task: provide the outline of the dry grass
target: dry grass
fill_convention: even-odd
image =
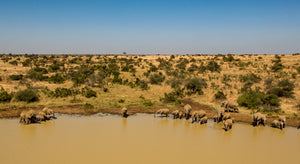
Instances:
[[[19,108],[38,108],[42,106],[49,106],[55,108],[60,108],[68,106],[81,106],[86,103],[92,104],[95,108],[95,110],[100,111],[106,109],[117,109],[124,106],[143,106],[144,100],[140,98],[141,96],[154,103],[153,109],[165,105],[159,100],[164,94],[174,90],[164,82],[162,85],[150,85],[149,90],[142,90],[139,88],[132,88],[129,86],[107,83],[108,92],[103,92],[103,88],[91,88],[99,94],[94,98],[87,98],[80,95],[76,96],[77,101],[73,102],[74,96],[63,98],[52,98],[47,96],[40,92],[40,101],[32,103],[16,102],[13,100],[9,103],[0,103],[0,109],[8,111]],[[193,73],[186,78],[197,77],[207,79],[208,87],[204,89],[204,95],[193,95],[185,97],[197,103],[209,106],[213,109],[219,109],[220,101],[215,99],[214,95],[220,88],[227,96],[227,101],[236,102],[237,98],[241,95],[239,91],[243,84],[239,80],[239,75],[245,75],[250,73],[254,73],[263,79],[254,86],[264,89],[264,80],[268,77],[273,77],[278,74],[268,71],[272,64],[272,60],[274,60],[274,55],[234,55],[234,59],[238,59],[244,63],[252,62],[248,67],[242,68],[234,65],[234,62],[224,62],[221,55],[214,60],[221,66],[222,71],[220,73],[208,72],[201,74]],[[299,67],[300,59],[300,55],[285,55],[280,57],[285,68],[281,71],[287,73],[283,77],[275,80],[286,78],[290,79],[295,83],[294,98],[281,98],[281,107],[287,116],[292,117],[300,114],[297,107],[300,101],[300,96],[299,74],[298,72],[296,79],[291,78],[291,74],[297,70],[294,67]],[[19,64],[15,66],[0,60],[0,77],[2,77],[2,81],[0,81],[0,86],[9,92],[14,92],[26,88],[26,85],[22,84],[18,81],[9,80],[9,76],[15,74],[21,74],[26,75],[28,70],[32,67],[23,67],[21,63],[26,60],[26,56],[11,56],[11,61],[20,58]],[[136,78],[149,81],[149,79],[142,74],[151,67],[144,60],[157,66],[159,63],[156,59],[161,58],[169,61],[170,56],[156,55],[148,55],[146,56],[93,56],[92,59],[93,64],[97,64],[104,61],[104,58],[115,58],[119,59],[123,58],[137,60],[141,58],[140,66],[135,66],[136,70],[135,77],[130,73],[122,71],[120,77],[132,81]],[[62,84],[52,84],[45,81],[36,81],[26,80],[35,88],[40,89],[47,87],[51,90],[55,90],[55,88],[60,87],[68,88],[72,87],[73,83],[70,79]],[[210,55],[204,56],[176,56],[172,63],[174,68],[181,57],[190,60],[194,58],[196,60],[195,64],[199,66],[202,61],[205,64],[215,57]],[[72,64],[64,62],[65,69],[82,65],[81,63]],[[222,79],[224,75],[229,75],[232,80],[227,82],[230,86],[225,85]],[[252,111],[240,106],[241,114],[249,115]],[[66,61],[71,60],[79,56],[67,56]],[[54,60],[63,61],[64,56],[59,56]],[[212,83],[219,86],[217,90],[211,87]],[[82,56],[82,63],[90,56]],[[46,69],[51,63],[49,60],[45,65]],[[169,107],[175,107],[174,104],[165,104]],[[166,76],[166,81],[173,77]],[[192,64],[191,62],[187,65],[187,69]],[[158,70],[161,72],[165,74],[165,70]],[[124,99],[124,103],[119,101]],[[46,75],[51,75],[54,73],[50,73]],[[85,87],[83,85],[78,88]]]

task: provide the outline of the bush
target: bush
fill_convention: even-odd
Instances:
[[[212,72],[220,72],[221,70],[220,64],[219,66],[218,63],[214,61],[211,61],[207,64],[206,69]]]
[[[83,105],[83,109],[93,109],[94,107],[92,104],[86,103]]]
[[[173,102],[179,104],[181,104],[181,100],[178,98],[182,98],[184,95],[183,90],[184,92],[184,87],[183,89],[177,88],[177,89],[169,93],[165,93],[163,98],[160,99],[160,101],[167,103]]]
[[[204,94],[203,93],[202,88],[206,88],[207,86],[207,84],[205,80],[203,79],[194,78],[189,80],[188,80],[186,84],[185,83],[185,88],[186,88],[189,94],[193,94],[198,93],[200,95]]]
[[[275,107],[279,107],[280,106],[278,96],[277,96],[273,94],[266,94],[262,92],[250,90],[248,91],[243,93],[243,95],[239,96],[237,100],[237,101],[240,106],[244,106],[250,108],[248,109],[253,109],[261,107],[267,108],[271,111],[275,111]]]
[[[12,95],[10,94],[2,88],[1,87],[0,94],[0,102],[10,102],[11,98],[12,100]]]
[[[61,67],[57,64],[52,64],[54,65],[50,65],[48,69],[49,72],[57,72],[60,68]]]
[[[0,75],[0,81],[2,81],[2,77]]]
[[[21,75],[11,75],[8,77],[12,80],[22,80],[23,76],[24,75],[19,74]]]
[[[232,54],[228,54],[227,56],[223,56],[223,61],[226,62],[230,62],[234,61],[234,58]]]
[[[261,81],[262,80],[261,77],[260,77],[257,75],[253,73],[252,73],[245,75],[241,75],[239,76],[240,82],[248,82],[257,83]]]
[[[83,88],[82,89],[82,95],[88,98],[95,97],[97,97],[97,93],[93,90],[87,87]]]
[[[28,103],[32,102],[39,101],[39,96],[35,90],[31,89],[26,89],[24,90],[19,91],[14,95],[16,96],[14,96],[17,101],[24,101]]]
[[[221,91],[218,91],[215,95],[215,99],[226,99],[226,95]]]
[[[54,92],[52,92],[53,97],[57,97],[55,98],[60,97],[66,97],[76,94],[76,93],[75,91],[71,89],[58,87],[59,88],[56,88]]]
[[[48,79],[48,76],[46,76],[42,75],[48,73],[48,71],[44,68],[37,67],[30,69],[28,72],[28,73],[27,77],[31,79],[36,80],[42,81]]]
[[[57,84],[63,84],[65,82],[65,78],[64,78],[59,74],[54,74],[56,75],[52,75],[49,79],[49,83],[50,82]]]
[[[19,63],[15,60],[12,61],[8,63],[16,66],[19,65],[17,64]]]
[[[150,77],[150,83],[152,84],[156,84],[160,85],[165,79],[165,76],[161,74],[163,73],[161,73],[157,74],[156,72],[156,74],[152,74]]]
[[[277,87],[274,87],[269,90],[268,93],[271,94],[277,95],[279,97],[285,97],[290,98],[288,97],[293,97],[294,92],[293,91],[295,87],[294,83],[290,82],[288,79],[284,79],[280,81],[279,80]]]

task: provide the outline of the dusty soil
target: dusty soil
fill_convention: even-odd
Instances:
[[[71,105],[67,106],[59,106],[51,107],[56,113],[69,114],[73,114],[90,115],[98,113],[120,114],[120,108],[115,108],[93,109],[84,109],[82,105]],[[163,104],[152,108],[148,108],[139,106],[128,106],[128,112],[129,116],[138,113],[146,113],[151,114],[155,113],[155,111],[162,108],[166,108],[170,109],[170,113],[171,112],[175,110],[183,110],[183,107],[181,106],[170,107],[166,107],[167,104]],[[20,113],[24,110],[29,110],[31,109],[37,111],[41,110],[45,107],[43,106],[38,106],[40,107],[32,108],[20,108],[6,109],[0,110],[0,118],[12,118],[19,117]],[[199,109],[206,111],[207,115],[209,119],[213,119],[213,116],[217,114],[217,111],[213,108],[207,105],[200,104],[196,102],[194,102],[189,99],[182,100],[184,104],[190,104],[192,108],[192,110],[201,110]],[[231,117],[235,118],[236,122],[242,122],[251,124],[252,122],[252,117],[250,114],[238,113],[231,113]],[[286,126],[298,127],[300,123],[300,121],[296,119],[291,118],[287,118]],[[273,120],[278,119],[275,117],[271,117],[267,116],[267,124],[270,125]]]

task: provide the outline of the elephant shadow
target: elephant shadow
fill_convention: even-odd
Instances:
[[[50,119],[56,119],[58,118],[54,116],[50,116]]]

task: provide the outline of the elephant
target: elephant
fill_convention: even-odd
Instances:
[[[218,122],[219,119],[217,118],[219,118],[218,115],[214,115],[213,118],[214,122]]]
[[[261,123],[264,127],[265,126],[266,120],[266,116],[258,112],[258,113],[253,114],[253,125],[256,126],[260,125]]]
[[[283,122],[282,122],[278,120],[274,120],[271,124],[272,127],[276,128],[283,129]]]
[[[204,110],[200,110],[198,111],[194,111],[191,116],[192,120],[192,124],[193,122],[197,122],[201,120],[201,118],[205,117],[206,116],[206,112]]]
[[[53,110],[46,107],[42,110],[46,115],[49,115],[51,117],[55,117],[54,111]]]
[[[232,128],[233,120],[231,119],[226,119],[228,120],[223,120],[224,130],[226,131]]]
[[[167,118],[168,117],[169,111],[169,109],[159,109],[159,111],[158,109],[154,115],[154,117],[158,114],[162,115],[161,116],[162,118],[164,114]]]
[[[224,120],[231,119],[231,115],[229,113],[225,113],[222,118],[222,120]]]
[[[174,119],[180,118],[179,117],[179,110],[176,110],[172,112],[173,118]]]
[[[236,106],[238,105],[234,105],[234,104],[227,101],[225,101],[221,103],[221,107],[225,107],[225,112],[234,112],[238,113],[239,111],[238,107]]]
[[[190,113],[192,108],[191,107],[189,104],[186,104],[184,107],[184,114],[187,121],[191,116],[191,114]]]
[[[122,117],[127,118],[128,116],[127,111],[128,111],[126,107],[124,107],[121,109],[121,113]]]
[[[207,123],[208,118],[206,117],[208,116],[204,116],[202,119],[201,117],[200,124],[204,124]]]
[[[41,110],[38,114],[37,119],[38,117],[38,121],[45,121],[51,118],[50,117],[49,115],[46,115],[46,113],[42,111]]]
[[[279,116],[278,120],[282,122],[283,124],[283,128],[285,128],[286,121],[286,117],[284,116]]]
[[[181,110],[179,113],[179,119],[182,119],[184,116],[184,114]]]
[[[36,123],[37,121],[36,113],[32,110],[30,110],[26,112],[26,111],[21,112],[20,117],[20,121],[18,122],[25,124]]]

